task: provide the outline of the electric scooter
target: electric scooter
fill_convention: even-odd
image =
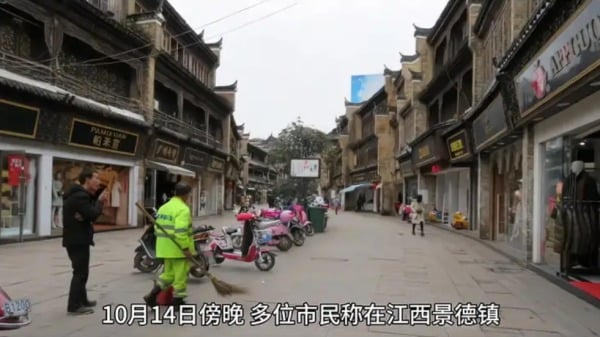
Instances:
[[[244,222],[244,226],[248,226],[247,234],[252,236],[250,244],[246,256],[243,256],[241,251],[234,250],[224,234],[219,236],[213,236],[211,241],[208,246],[216,264],[220,264],[227,260],[231,260],[249,263],[254,262],[257,268],[262,271],[269,271],[274,267],[276,255],[267,248],[261,246],[259,242],[260,235],[270,235],[265,231],[257,228],[257,218],[255,214],[247,213],[236,214],[236,220]]]
[[[158,271],[163,265],[162,259],[156,258],[156,253],[155,249],[156,243],[156,236],[154,230],[154,226],[148,226],[139,241],[140,245],[135,250],[136,254],[134,257],[134,268],[135,268],[144,273],[158,272]],[[194,229],[194,242],[197,254],[196,259],[202,265],[190,268],[190,274],[196,278],[200,278],[204,277],[209,269],[209,264],[207,259],[202,253],[204,249],[202,246],[207,244],[209,238],[208,233],[215,229],[211,226],[202,226]]]

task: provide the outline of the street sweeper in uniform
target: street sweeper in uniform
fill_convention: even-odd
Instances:
[[[174,196],[158,210],[155,228],[156,239],[156,257],[164,260],[164,270],[150,292],[144,298],[147,305],[151,307],[157,306],[157,295],[163,290],[173,287],[173,306],[177,308],[185,303],[187,285],[190,268],[190,261],[196,254],[194,243],[191,211],[187,203],[192,189],[189,185],[180,182],[175,185]]]

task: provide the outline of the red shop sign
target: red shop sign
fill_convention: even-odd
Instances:
[[[8,163],[8,184],[14,187],[19,186],[20,181],[19,180],[22,170],[27,180],[29,180],[28,161],[27,157],[20,155],[7,155]]]

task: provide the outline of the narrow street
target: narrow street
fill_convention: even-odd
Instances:
[[[278,254],[275,267],[269,272],[261,272],[254,265],[227,261],[221,265],[212,267],[214,274],[228,282],[248,285],[249,294],[230,298],[220,298],[207,280],[192,280],[189,285],[189,302],[200,304],[213,302],[228,304],[234,302],[244,307],[245,322],[243,326],[228,326],[228,322],[215,322],[216,326],[200,326],[202,318],[198,316],[197,326],[181,326],[166,323],[152,326],[102,325],[105,315],[101,306],[138,303],[151,286],[152,275],[138,273],[132,266],[133,253],[141,229],[98,234],[92,256],[90,281],[88,285],[90,297],[100,302],[95,315],[75,317],[66,316],[66,298],[70,275],[69,264],[59,240],[52,240],[0,246],[0,264],[2,285],[14,298],[29,297],[33,304],[33,324],[18,331],[0,332],[0,336],[80,336],[84,337],[145,336],[247,336],[280,337],[291,336],[354,337],[394,335],[406,336],[483,337],[586,337],[600,334],[599,311],[533,273],[514,264],[482,245],[462,236],[428,226],[424,237],[411,235],[411,229],[397,218],[347,212],[339,215],[332,214],[326,232],[307,239],[305,245]],[[292,305],[331,303],[353,303],[360,305],[417,304],[452,303],[454,307],[460,303],[495,303],[500,305],[500,326],[447,326],[437,327],[402,324],[369,326],[364,321],[356,326],[319,326],[318,322],[305,327],[301,324],[275,327],[275,317],[262,325],[252,326],[251,308],[259,303],[269,306],[271,312],[279,302]],[[214,227],[231,223],[230,214],[213,222]]]

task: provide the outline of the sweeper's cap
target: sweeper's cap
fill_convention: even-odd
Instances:
[[[188,185],[188,184],[181,182],[180,182],[175,185],[174,192],[176,196],[184,196],[189,194],[192,190],[191,186]]]

